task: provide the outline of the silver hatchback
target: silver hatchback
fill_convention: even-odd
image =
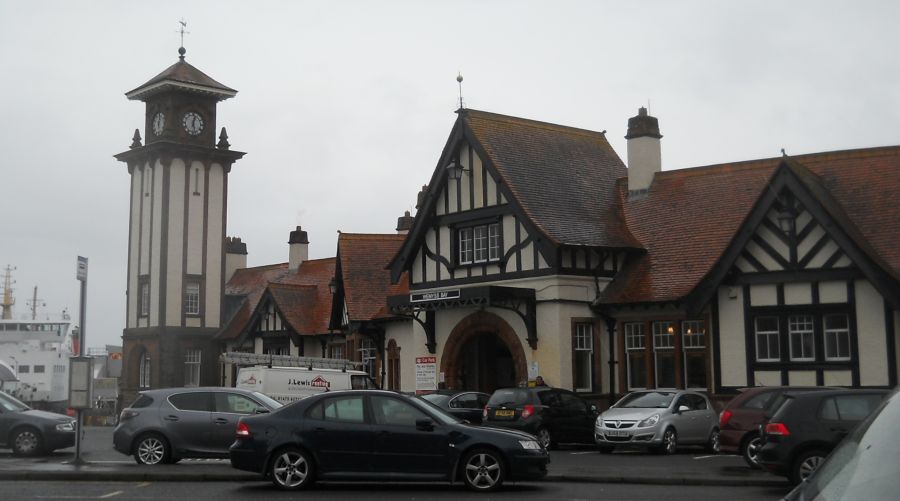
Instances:
[[[595,441],[603,452],[609,452],[617,445],[637,446],[668,454],[675,453],[679,445],[705,445],[710,452],[717,453],[719,448],[718,416],[705,395],[696,391],[684,390],[648,390],[631,392],[598,417],[595,424]]]
[[[175,463],[184,458],[228,457],[228,448],[234,442],[236,425],[239,417],[251,414],[267,413],[283,405],[261,393],[234,388],[208,387],[192,388],[169,388],[143,391],[132,405],[122,411],[119,422],[113,433],[114,448],[124,454],[133,456],[138,464]]]

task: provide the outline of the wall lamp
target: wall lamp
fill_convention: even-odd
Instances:
[[[445,167],[449,178],[457,180],[461,179],[463,172],[471,172],[471,169],[466,168],[460,164],[457,160],[451,159],[450,163]]]

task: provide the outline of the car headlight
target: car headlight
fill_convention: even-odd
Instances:
[[[638,423],[638,427],[645,427],[652,426],[658,423],[659,419],[659,414],[655,414]]]
[[[536,441],[532,440],[520,440],[519,442],[522,447],[527,450],[540,450],[541,448],[540,444]]]
[[[73,421],[63,423],[59,424],[56,425],[56,429],[57,431],[66,432],[70,432],[75,431],[74,423],[76,423]]]

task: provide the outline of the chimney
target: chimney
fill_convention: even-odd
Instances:
[[[423,185],[421,190],[417,195],[417,200],[416,207],[417,211],[423,207],[428,188],[428,185]]]
[[[410,215],[410,211],[405,211],[404,216],[398,218],[396,230],[398,235],[404,235],[408,234],[413,224],[414,218]]]
[[[309,242],[307,232],[302,230],[301,226],[297,226],[295,230],[290,233],[289,244],[289,271],[296,271],[302,262],[308,260],[308,250]]]
[[[225,281],[228,282],[234,274],[236,270],[246,268],[247,266],[247,246],[242,241],[240,237],[225,237]]]
[[[641,107],[638,111],[638,115],[628,120],[627,142],[628,174],[628,185],[629,195],[639,194],[648,190],[652,183],[655,173],[661,172],[661,153],[660,140],[662,136],[659,131],[658,119],[647,114],[647,108]]]

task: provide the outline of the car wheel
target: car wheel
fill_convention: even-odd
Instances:
[[[674,454],[677,450],[677,434],[674,428],[668,428],[664,433],[663,438],[663,442],[661,448],[661,452],[668,455]]]
[[[761,468],[758,461],[759,450],[762,446],[762,438],[757,434],[753,434],[745,440],[742,449],[742,455],[746,463],[752,468],[759,469]]]
[[[707,451],[713,454],[718,454],[720,449],[720,432],[718,428],[712,429],[712,431],[707,442],[706,447]]]
[[[471,452],[466,455],[463,461],[463,476],[466,486],[472,490],[480,492],[492,491],[498,489],[502,484],[504,480],[505,474],[503,463],[499,454],[493,451],[486,449],[479,449]]]
[[[800,454],[795,460],[791,472],[790,480],[795,485],[800,483],[814,473],[824,460],[828,453],[818,450],[812,450]]]
[[[555,445],[552,439],[552,437],[548,429],[544,427],[541,428],[536,431],[536,437],[538,438],[538,442],[546,449],[549,450]]]
[[[20,456],[33,456],[39,454],[42,449],[42,439],[40,434],[36,429],[29,427],[25,427],[14,432],[10,441],[12,445],[13,453]]]
[[[307,488],[314,483],[314,469],[311,457],[308,453],[298,448],[291,447],[278,451],[270,464],[269,474],[276,487],[283,490],[298,490]]]
[[[153,433],[144,435],[137,441],[134,451],[134,455],[135,461],[139,464],[152,465],[168,463],[170,461],[171,451],[168,443],[165,438],[158,434]]]

